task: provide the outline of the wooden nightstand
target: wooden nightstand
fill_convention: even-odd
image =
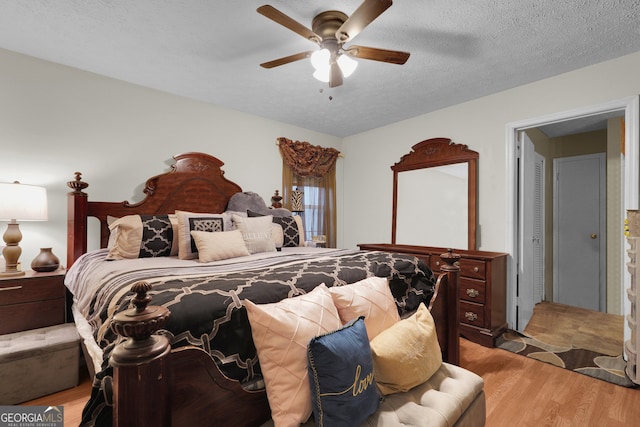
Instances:
[[[39,273],[32,271],[27,271],[23,276],[0,278],[0,334],[5,334],[60,324],[65,322],[66,312],[65,305],[64,268],[48,273]]]

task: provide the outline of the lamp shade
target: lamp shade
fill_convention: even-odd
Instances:
[[[42,187],[22,184],[15,182],[13,183],[0,183],[0,221],[7,221],[15,220],[24,221],[44,221],[48,219],[46,188]]]

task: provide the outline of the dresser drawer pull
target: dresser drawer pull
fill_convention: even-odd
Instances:
[[[479,291],[475,289],[470,288],[466,289],[467,296],[474,298],[479,296]]]
[[[10,287],[0,288],[0,291],[4,291],[17,290],[22,289],[23,286],[12,286],[14,287]]]
[[[465,318],[469,321],[473,321],[477,320],[478,316],[476,313],[472,312],[465,312]]]
[[[480,272],[479,271],[479,269],[477,266],[473,268],[473,271],[476,273]]]

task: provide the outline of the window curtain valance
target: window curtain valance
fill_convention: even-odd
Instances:
[[[333,148],[326,148],[312,145],[308,142],[300,141],[294,141],[280,136],[277,140],[283,160],[292,170],[296,175],[304,177],[314,176],[315,177],[322,177],[328,174],[335,165],[336,161],[340,154],[339,151]]]

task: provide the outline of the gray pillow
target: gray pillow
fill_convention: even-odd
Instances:
[[[292,212],[287,209],[283,208],[272,208],[268,207],[263,198],[258,194],[254,192],[240,192],[233,195],[230,199],[227,206],[227,211],[247,212],[249,210],[264,215],[272,215],[278,217],[292,216]]]

